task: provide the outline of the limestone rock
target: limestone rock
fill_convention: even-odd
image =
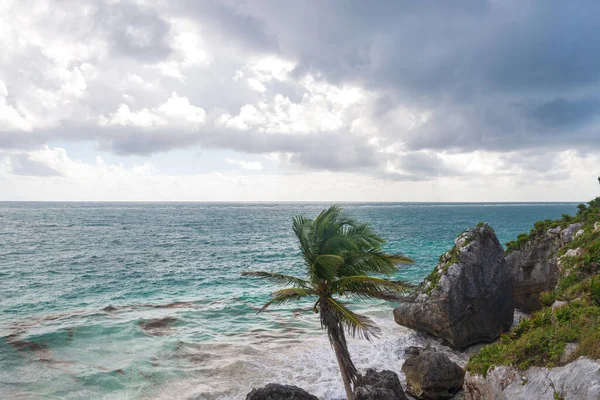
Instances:
[[[556,400],[555,393],[560,398],[571,400],[595,400],[600,399],[600,362],[581,357],[565,366],[550,369],[535,367],[524,371],[520,371],[513,367],[499,366],[488,372],[486,379],[479,375],[466,374],[464,387],[466,400]]]
[[[509,253],[505,259],[513,277],[513,296],[515,307],[526,312],[534,311],[540,308],[539,293],[546,291],[551,291],[556,286],[559,276],[559,268],[556,253],[562,246],[572,241],[574,233],[580,229],[582,224],[578,223],[570,225],[563,229],[559,227],[549,229],[544,236],[531,239],[522,249]]]
[[[406,377],[408,393],[420,399],[436,400],[441,399],[450,399],[463,386],[465,371],[455,363],[450,360],[446,354],[430,350],[422,350],[421,352],[406,360],[403,365],[402,370]]]
[[[320,400],[315,396],[310,394],[304,390],[295,386],[270,383],[263,387],[258,389],[254,389],[246,395],[246,400],[316,400]]]
[[[358,381],[354,392],[356,400],[408,400],[401,386],[401,384],[397,374],[388,370],[376,371],[372,369],[367,370],[365,375],[361,376]]]
[[[461,349],[473,344],[493,341],[501,332],[509,328],[513,320],[512,280],[510,272],[504,261],[504,251],[491,227],[486,224],[479,224],[478,226],[460,234],[455,241],[456,245],[453,249],[444,255],[434,271],[411,296],[403,300],[394,311],[394,316],[397,323],[416,330],[429,333],[442,338],[454,347]]]

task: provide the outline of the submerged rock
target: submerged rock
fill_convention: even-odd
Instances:
[[[512,277],[504,261],[504,251],[491,227],[483,222],[477,226],[460,234],[455,241],[455,247],[444,255],[434,270],[411,297],[405,299],[394,311],[394,316],[397,323],[416,330],[429,333],[442,338],[454,347],[462,349],[474,344],[492,341],[511,326],[513,320]]]
[[[406,377],[408,393],[420,399],[436,400],[439,399],[449,399],[462,388],[464,381],[465,371],[458,365],[450,360],[446,354],[427,349],[423,349],[406,360],[402,367],[402,371]]]
[[[295,386],[270,383],[264,387],[252,390],[246,397],[246,400],[320,400],[315,396],[310,394],[304,390]]]
[[[354,392],[355,394],[355,400],[408,400],[403,390],[397,374],[388,370],[377,371],[373,369],[368,369],[365,375],[361,376],[356,384]]]
[[[480,375],[474,375],[466,374],[464,387],[466,400],[553,400],[557,399],[580,400],[593,400],[600,399],[600,362],[581,357],[575,361],[564,366],[550,369],[534,367],[521,372],[514,367],[500,366],[488,372],[486,378]]]
[[[553,290],[559,279],[559,267],[556,252],[567,243],[571,242],[575,233],[581,228],[582,224],[578,223],[570,225],[563,229],[559,227],[549,229],[543,236],[533,238],[520,249],[508,254],[505,259],[513,277],[513,298],[516,308],[526,312],[536,311],[542,307],[539,298],[541,292]]]
[[[162,318],[158,318],[145,321],[140,321],[137,325],[150,335],[157,336],[162,336],[170,334],[173,330],[172,331],[171,325],[177,321],[175,317],[166,317]]]

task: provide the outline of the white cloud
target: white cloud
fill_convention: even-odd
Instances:
[[[7,102],[8,93],[8,89],[5,83],[0,80],[0,131],[5,130],[21,130],[28,131],[32,129],[32,126],[23,115]]]
[[[521,181],[509,176],[472,178],[468,180],[457,178],[433,178],[429,181],[415,182],[400,182],[347,173],[305,172],[298,174],[266,174],[255,171],[251,174],[229,173],[210,173],[180,176],[165,174],[149,161],[139,165],[126,166],[121,163],[108,163],[100,157],[91,163],[71,158],[64,149],[47,147],[26,154],[29,158],[60,172],[59,176],[16,176],[11,171],[10,157],[15,153],[8,152],[0,153],[0,200],[100,200],[229,201],[290,201],[320,200],[329,202],[342,201],[472,201],[535,201],[541,198],[554,201],[581,201],[595,197],[597,190],[596,176],[591,172],[600,160],[597,156],[591,157],[577,157],[573,152],[564,152],[564,163],[572,163],[577,170],[562,182],[568,181],[572,191],[556,191],[557,181]],[[236,164],[242,160],[232,160]]]
[[[256,161],[251,161],[239,160],[228,158],[226,158],[225,161],[230,164],[233,164],[238,165],[244,169],[249,170],[262,170],[263,166],[260,162]]]
[[[345,86],[340,87],[320,81],[309,75],[298,81],[304,93],[300,102],[297,103],[279,93],[260,101],[256,105],[248,104],[242,107],[238,115],[223,114],[216,119],[215,124],[224,127],[243,130],[253,129],[268,133],[306,133],[324,131],[336,131],[347,125],[351,126],[356,116],[353,110],[367,99],[367,94],[357,87]]]
[[[101,115],[97,118],[99,126],[132,126],[150,129],[154,129],[162,126],[171,125],[182,128],[186,128],[195,129],[206,122],[206,113],[202,108],[191,105],[188,98],[179,96],[174,91],[166,102],[155,108],[151,109],[145,108],[133,112],[127,104],[121,104],[116,112],[110,114],[107,116]]]
[[[98,122],[100,126],[112,126],[116,125],[123,126],[132,126],[146,128],[155,128],[159,126],[167,124],[167,120],[155,114],[147,108],[142,109],[138,111],[131,111],[128,105],[124,104],[121,104],[117,111],[107,116],[102,115],[98,117]]]

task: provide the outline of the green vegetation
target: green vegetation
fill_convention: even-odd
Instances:
[[[369,225],[360,223],[344,215],[341,207],[333,206],[322,212],[313,220],[298,216],[293,219],[293,230],[298,239],[307,274],[306,279],[281,274],[266,272],[246,272],[241,275],[264,278],[293,287],[279,290],[272,293],[271,298],[259,312],[265,310],[272,304],[281,304],[308,298],[315,300],[313,309],[319,316],[322,328],[327,332],[330,343],[336,355],[348,399],[353,400],[353,387],[358,377],[358,372],[350,357],[344,332],[354,336],[358,335],[367,339],[378,334],[379,330],[369,318],[352,312],[346,305],[333,296],[347,296],[357,299],[372,299],[397,300],[410,286],[401,282],[388,280],[366,275],[371,273],[389,275],[396,273],[398,263],[413,263],[410,259],[400,254],[386,254],[381,248],[385,241],[374,232]]]
[[[543,238],[544,234],[550,229],[558,227],[564,227],[571,224],[578,223],[584,223],[597,220],[598,214],[598,210],[600,210],[600,197],[588,202],[589,206],[579,203],[577,215],[573,216],[563,214],[561,219],[555,220],[546,220],[536,222],[529,233],[524,233],[519,235],[516,240],[505,243],[507,254],[519,250],[523,249],[528,242],[535,243],[538,239]]]
[[[503,335],[498,342],[484,347],[470,358],[466,368],[472,373],[478,373],[485,376],[490,367],[497,365],[512,365],[524,370],[531,366],[540,366],[553,367],[572,360],[582,355],[595,359],[600,358],[600,230],[594,233],[594,224],[600,220],[600,198],[596,198],[587,206],[579,205],[576,217],[564,216],[558,221],[543,221],[536,224],[526,239],[518,239],[512,247],[517,248],[538,235],[555,226],[563,226],[567,220],[571,223],[579,222],[583,223],[584,232],[562,248],[556,255],[561,258],[561,276],[555,291],[542,293],[540,297],[543,308],[529,317],[523,320],[508,334]],[[566,360],[561,358],[568,343],[579,343],[578,350]],[[551,309],[556,299],[568,303]],[[578,249],[574,256],[564,256],[568,251]]]

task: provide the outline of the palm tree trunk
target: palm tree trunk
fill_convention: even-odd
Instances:
[[[354,400],[353,386],[356,381],[358,374],[357,370],[351,359],[348,349],[344,332],[342,326],[328,306],[326,302],[321,302],[321,320],[322,326],[326,329],[330,343],[335,352],[346,393],[347,400]]]
[[[346,392],[347,400],[354,400],[354,396],[352,384],[352,380],[347,370],[344,362],[344,358],[343,351],[338,344],[333,341],[330,336],[330,342],[335,352],[339,367],[341,373],[344,386]]]

